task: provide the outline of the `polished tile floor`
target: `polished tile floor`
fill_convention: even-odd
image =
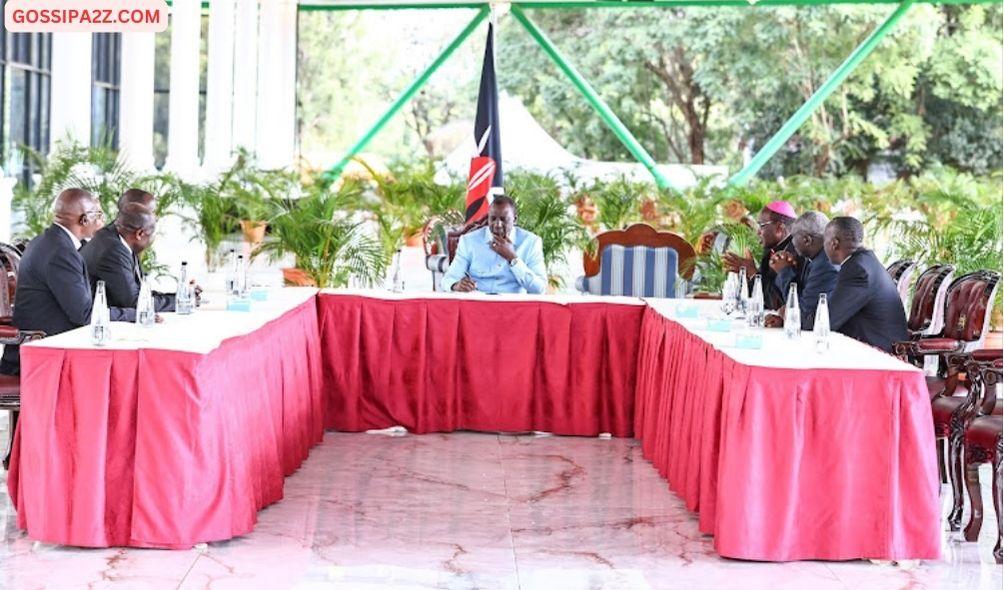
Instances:
[[[220,590],[258,588],[437,588],[608,589],[685,588],[802,589],[945,588],[999,590],[1004,582],[1001,566],[993,564],[990,552],[996,530],[991,517],[977,545],[946,535],[943,561],[923,563],[910,570],[861,562],[754,563],[722,559],[713,552],[710,539],[698,533],[695,521],[643,457],[635,441],[459,433],[447,435],[401,436],[329,433],[300,470],[286,481],[286,498],[261,512],[257,530],[244,537],[187,551],[125,550],[86,550],[34,544],[18,531],[3,484],[4,543],[0,551],[0,588],[183,588]]]

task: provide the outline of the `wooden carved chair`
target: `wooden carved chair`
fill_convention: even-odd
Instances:
[[[952,424],[959,419],[967,399],[968,384],[961,379],[967,359],[965,353],[981,348],[989,321],[989,317],[1000,276],[995,271],[977,271],[958,278],[949,286],[945,304],[945,323],[939,335],[917,335],[911,340],[893,344],[895,353],[906,361],[922,366],[924,359],[933,356],[939,359],[938,375],[928,379],[928,386],[932,401],[932,411],[941,478],[945,481],[945,466],[946,446],[950,466],[952,462]],[[953,475],[949,469],[948,480]]]
[[[676,293],[677,277],[689,280],[693,278],[696,256],[693,246],[680,235],[670,232],[659,231],[646,224],[634,224],[623,230],[610,231],[599,234],[596,239],[597,245],[595,253],[585,252],[583,261],[584,275],[576,281],[578,291],[599,295],[614,295],[660,297],[682,297],[684,293]]]
[[[434,218],[424,226],[422,235],[427,267],[432,273],[434,291],[441,291],[441,280],[453,259],[460,239],[464,234],[483,228],[487,223],[487,217],[469,226],[464,226],[463,221],[440,218]]]
[[[954,277],[955,266],[944,264],[932,265],[921,274],[914,285],[913,296],[908,311],[908,329],[912,339],[940,333],[944,325],[944,307],[948,289]]]
[[[983,509],[978,469],[981,464],[988,462],[992,464],[992,486],[994,506],[997,519],[997,540],[993,552],[997,564],[1002,563],[1002,546],[1001,542],[1002,514],[1001,500],[1002,486],[1002,433],[1004,429],[1001,413],[1001,404],[997,397],[997,385],[1001,382],[1004,369],[1001,350],[975,352],[965,370],[971,375],[975,385],[971,396],[972,412],[964,424],[962,438],[962,453],[959,466],[965,468],[965,481],[970,504],[970,519],[964,531],[965,541],[976,541],[982,525]],[[961,519],[962,508],[961,490],[950,515]]]
[[[888,272],[897,286],[897,289],[903,302],[904,308],[908,312],[910,311],[908,302],[909,300],[909,288],[917,267],[917,263],[911,260],[902,259],[892,263],[887,268]]]
[[[13,312],[14,297],[16,289],[16,276],[20,261],[20,252],[14,247],[0,243],[0,345],[20,345],[26,342],[44,337],[44,333],[36,331],[24,331],[10,325]],[[0,374],[0,411],[8,411],[10,415],[10,431],[3,463],[4,469],[8,469],[12,445],[20,408],[20,377]]]

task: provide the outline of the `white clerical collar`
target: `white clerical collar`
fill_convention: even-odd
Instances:
[[[57,222],[53,222],[60,228],[69,236],[73,243],[75,250],[79,250],[81,246],[81,241],[68,229],[64,226]]]

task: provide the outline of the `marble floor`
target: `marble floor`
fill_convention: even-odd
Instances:
[[[286,480],[286,498],[261,512],[257,530],[245,537],[184,551],[130,550],[87,550],[35,544],[16,529],[4,482],[0,503],[5,530],[0,555],[0,588],[170,588],[223,590],[257,588],[430,588],[613,589],[686,588],[801,589],[944,588],[999,590],[1004,582],[1001,566],[993,564],[990,552],[996,530],[991,518],[978,545],[945,534],[943,561],[922,563],[909,570],[863,562],[755,563],[722,559],[713,552],[710,538],[698,533],[695,517],[687,512],[642,455],[636,441],[459,433],[447,435],[401,436],[329,433],[300,470]]]

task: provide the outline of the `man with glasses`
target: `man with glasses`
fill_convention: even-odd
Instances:
[[[786,293],[781,292],[776,283],[776,274],[770,265],[772,257],[777,253],[785,251],[791,254],[794,268],[799,270],[804,262],[793,246],[790,233],[790,229],[797,217],[794,209],[787,201],[775,201],[768,204],[759,212],[757,234],[764,250],[758,268],[747,251],[746,256],[740,256],[732,252],[727,252],[723,258],[724,268],[730,272],[738,272],[740,268],[745,268],[747,277],[752,285],[753,276],[760,273],[764,298],[764,310],[775,310],[784,305]]]
[[[71,188],[60,193],[54,204],[54,223],[29,243],[20,262],[12,323],[21,330],[41,331],[48,335],[58,334],[89,324],[92,303],[92,295],[84,260],[78,251],[82,240],[90,239],[103,224],[104,216],[97,199],[85,189]],[[0,372],[7,374],[19,374],[19,352],[17,346],[6,346],[0,364]],[[111,320],[134,320],[134,310],[110,309]]]

